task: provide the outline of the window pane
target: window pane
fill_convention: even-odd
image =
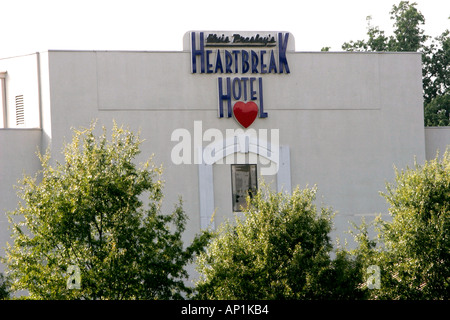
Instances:
[[[232,179],[232,191],[233,211],[241,211],[242,209],[246,209],[246,198],[248,194],[251,198],[257,191],[257,175],[256,164],[241,164],[237,165],[231,165]]]

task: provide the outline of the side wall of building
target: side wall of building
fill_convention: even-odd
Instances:
[[[450,148],[450,127],[426,127],[425,130],[426,152],[426,156],[427,160],[435,159],[438,154],[442,156],[447,149]]]
[[[46,53],[36,53],[22,56],[0,59],[0,71],[5,73],[5,105],[0,104],[1,110],[6,116],[6,126],[0,127],[0,249],[0,256],[4,256],[4,248],[10,239],[10,232],[6,212],[13,210],[17,207],[19,199],[16,194],[18,190],[14,188],[25,174],[33,176],[40,168],[40,163],[36,152],[45,150],[43,142],[43,132],[41,128],[41,105],[43,94],[41,86],[41,76],[47,74],[45,68],[41,71],[41,60],[46,57]],[[0,263],[0,272],[4,269]]]
[[[40,82],[38,74],[40,73],[40,55],[36,53],[28,55],[10,58],[0,59],[0,72],[6,72],[5,84],[6,102],[5,110],[6,116],[6,128],[40,128]]]
[[[17,208],[19,200],[16,194],[19,190],[15,189],[15,186],[19,186],[19,180],[25,174],[33,176],[40,168],[40,163],[36,153],[40,148],[42,132],[40,129],[0,129],[0,213],[0,256],[4,257],[4,248],[10,240],[11,231],[9,229],[9,223],[6,213]],[[2,264],[0,264],[0,273],[3,269]]]

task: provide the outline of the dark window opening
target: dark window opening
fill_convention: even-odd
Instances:
[[[232,191],[233,211],[238,212],[247,209],[247,204],[246,200],[247,196],[253,197],[257,191],[257,164],[231,164],[232,186]]]

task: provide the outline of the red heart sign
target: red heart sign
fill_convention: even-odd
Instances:
[[[249,127],[254,121],[256,119],[258,112],[258,106],[253,102],[252,101],[245,103],[241,101],[239,101],[234,104],[233,109],[234,115],[237,121],[245,128]]]

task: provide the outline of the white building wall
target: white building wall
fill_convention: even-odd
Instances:
[[[349,228],[348,220],[358,221],[362,217],[386,212],[387,205],[379,193],[394,176],[393,165],[402,168],[425,159],[425,136],[424,131],[421,80],[421,55],[414,53],[319,53],[287,52],[290,74],[262,74],[264,85],[264,110],[269,113],[267,118],[257,118],[250,128],[257,130],[278,129],[279,143],[289,158],[291,188],[318,185],[318,203],[333,207],[338,213],[335,220],[337,230],[333,235],[340,235]],[[204,148],[211,142],[202,140],[206,129],[217,128],[225,135],[226,130],[241,128],[233,118],[217,118],[217,74],[191,74],[189,52],[50,51],[39,54],[41,86],[37,86],[37,74],[31,72],[29,89],[39,88],[42,114],[42,131],[32,131],[30,140],[19,131],[0,130],[0,162],[2,170],[1,190],[10,200],[16,197],[9,185],[19,178],[23,169],[30,173],[38,169],[33,147],[40,144],[43,150],[50,141],[55,159],[60,159],[64,141],[71,141],[71,128],[90,125],[91,121],[97,120],[97,126],[111,127],[113,119],[134,131],[139,131],[144,141],[138,161],[144,161],[153,154],[155,163],[164,165],[165,195],[164,211],[171,211],[179,196],[183,198],[185,211],[189,216],[185,239],[190,240],[201,227],[199,176],[199,165],[194,163],[194,142],[199,141]],[[224,220],[233,218],[231,203],[231,173],[229,164],[214,164],[212,168],[215,217],[216,226]],[[179,142],[171,140],[172,133],[182,127],[191,133],[192,149],[191,164],[174,165],[171,158],[172,148]],[[14,80],[15,59],[6,59],[0,69],[8,71],[10,89],[17,85]],[[11,209],[16,201],[1,199],[0,207]],[[275,175],[265,177],[275,190],[279,178]],[[6,239],[4,223],[0,230],[2,245]],[[203,128],[196,133],[193,124],[200,120]],[[17,144],[17,140],[26,140],[25,144]],[[11,159],[20,155],[21,161]]]
[[[6,116],[7,128],[40,128],[40,113],[39,80],[38,76],[39,68],[39,54],[31,54],[23,56],[11,58],[0,59],[0,71],[6,71],[5,85],[6,89]],[[23,113],[24,117],[22,121],[18,121],[17,116],[17,107],[23,107]]]
[[[39,149],[41,142],[41,137],[42,133],[40,129],[0,129],[0,213],[0,256],[4,257],[4,248],[10,239],[9,223],[7,217],[6,212],[13,210],[18,207],[19,198],[15,195],[19,190],[14,188],[19,185],[19,180],[25,174],[34,176],[36,172],[40,169],[40,163],[36,153]],[[3,265],[0,263],[0,272],[3,272]]]
[[[385,181],[393,179],[393,166],[402,167],[412,164],[416,155],[419,162],[425,160],[425,153],[421,88],[421,63],[419,54],[371,53],[309,53],[289,52],[288,57],[291,74],[264,74],[264,104],[269,116],[264,119],[257,118],[251,129],[279,129],[281,145],[290,146],[292,187],[318,184],[319,200],[339,211],[336,222],[343,228],[349,218],[359,220],[360,215],[386,212],[386,202],[377,193],[384,189]],[[187,213],[191,216],[188,231],[193,234],[199,227],[198,167],[194,164],[174,165],[171,160],[171,150],[176,143],[171,141],[171,133],[180,127],[190,131],[194,144],[194,121],[202,121],[202,131],[216,127],[225,134],[226,129],[240,128],[235,119],[217,118],[217,75],[190,73],[190,52],[75,52],[49,51],[52,125],[52,143],[54,150],[61,150],[64,137],[70,139],[70,127],[87,126],[94,119],[99,119],[99,125],[111,126],[112,118],[136,131],[140,129],[142,137],[147,140],[143,147],[142,158],[154,153],[156,162],[165,165],[166,202],[171,209],[179,194],[183,196]],[[215,165],[214,184],[216,215],[218,221],[231,217],[231,194],[229,165]]]
[[[448,149],[450,153],[450,127],[425,127],[426,151],[426,159],[428,160],[435,159],[437,155],[442,156],[447,149]]]

